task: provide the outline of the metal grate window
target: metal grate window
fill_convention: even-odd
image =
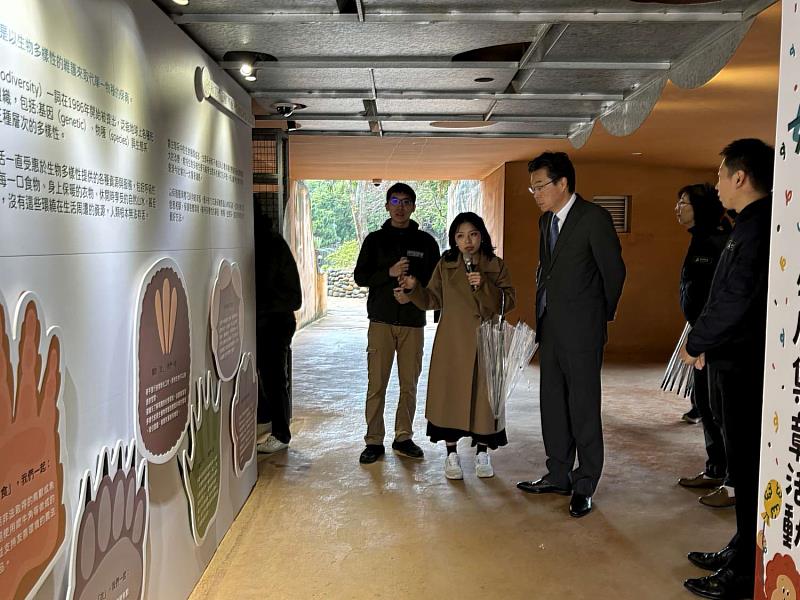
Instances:
[[[619,233],[630,233],[630,206],[631,196],[594,196],[593,202],[603,207],[611,214],[615,229]]]
[[[272,221],[274,231],[281,231],[284,209],[286,201],[284,197],[284,153],[286,146],[280,132],[273,130],[254,129],[252,137],[253,157],[253,192],[256,209],[256,216],[269,216]]]

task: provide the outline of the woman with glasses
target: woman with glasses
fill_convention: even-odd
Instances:
[[[447,449],[444,474],[448,479],[459,480],[464,478],[457,449],[458,439],[471,436],[473,446],[477,446],[475,461],[476,476],[483,478],[493,477],[494,473],[487,450],[508,444],[504,424],[496,422],[489,402],[485,373],[478,355],[478,332],[481,321],[498,315],[503,305],[507,311],[514,307],[515,293],[507,266],[494,252],[491,238],[481,217],[471,211],[457,215],[449,229],[449,248],[437,265],[427,286],[420,286],[413,276],[404,277],[396,294],[410,293],[410,300],[422,310],[442,309],[441,318],[436,334],[430,364],[426,410],[427,434],[433,442],[445,441]]]

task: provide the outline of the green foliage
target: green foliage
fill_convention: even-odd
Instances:
[[[352,270],[355,266],[360,248],[360,244],[357,240],[353,239],[344,242],[335,250],[328,255],[324,263],[326,270]]]

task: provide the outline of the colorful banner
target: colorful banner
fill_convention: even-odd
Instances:
[[[760,474],[755,599],[800,598],[800,434],[800,88],[800,60],[797,56],[800,46],[800,15],[797,2],[787,1],[783,5],[780,75],[770,261],[766,362]]]

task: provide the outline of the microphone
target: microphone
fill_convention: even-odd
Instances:
[[[465,269],[468,274],[476,271],[475,267],[473,264],[471,255],[468,253],[463,253],[462,255],[465,266]],[[472,290],[474,291],[478,289],[478,286],[474,285],[471,285]]]

